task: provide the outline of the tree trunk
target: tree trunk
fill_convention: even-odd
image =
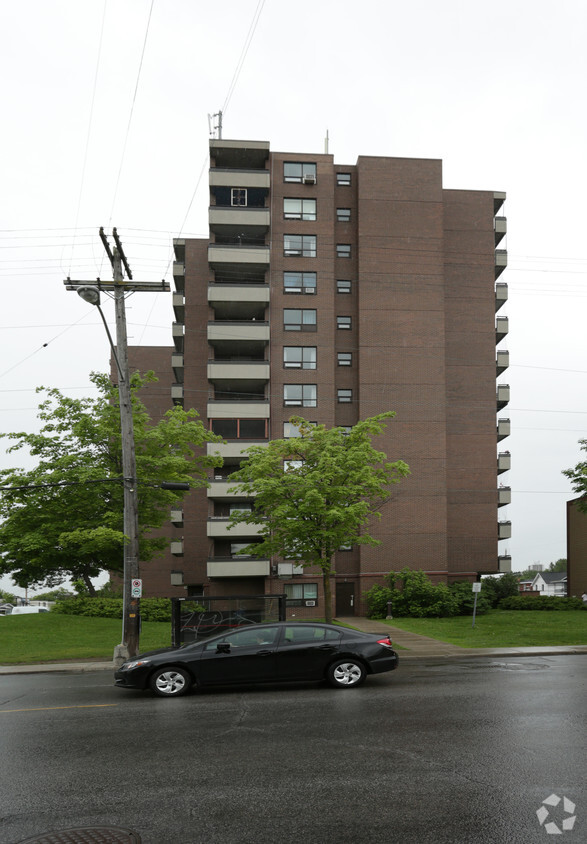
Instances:
[[[325,612],[325,622],[331,624],[333,619],[332,602],[332,595],[330,573],[331,575],[330,567],[323,569],[323,584],[324,590]]]
[[[82,573],[82,579],[84,582],[88,591],[88,595],[91,597],[96,597],[96,591],[91,579],[87,573]]]

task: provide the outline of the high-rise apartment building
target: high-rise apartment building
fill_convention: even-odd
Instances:
[[[387,573],[407,567],[427,571],[434,580],[448,583],[508,569],[509,556],[499,553],[499,540],[509,538],[511,523],[499,520],[499,507],[509,502],[510,490],[498,481],[509,465],[510,453],[497,446],[509,432],[509,420],[495,417],[508,404],[509,386],[495,382],[508,366],[508,354],[500,345],[508,330],[507,316],[495,316],[507,299],[507,285],[496,281],[507,264],[506,253],[499,245],[506,232],[502,192],[443,189],[440,160],[360,156],[355,166],[335,165],[332,156],[273,152],[265,141],[211,140],[209,239],[176,239],[172,400],[197,409],[205,423],[227,441],[217,448],[224,456],[224,467],[210,478],[210,489],[194,490],[174,518],[177,526],[169,564],[173,583],[187,586],[188,594],[258,594],[286,591],[297,616],[323,614],[320,575],[289,560],[244,557],[241,549],[256,539],[254,526],[227,527],[232,510],[250,507],[252,503],[236,496],[230,478],[248,446],[298,433],[288,421],[293,414],[329,426],[351,426],[358,420],[392,409],[397,415],[374,445],[393,459],[407,461],[412,474],[394,489],[372,531],[382,544],[340,549],[336,558],[336,613],[360,612],[363,593]],[[151,591],[170,595],[169,578]]]

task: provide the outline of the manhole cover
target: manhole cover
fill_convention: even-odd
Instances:
[[[29,838],[19,844],[140,844],[141,838],[137,833],[129,829],[110,826],[99,826],[97,827],[84,827],[53,831]]]

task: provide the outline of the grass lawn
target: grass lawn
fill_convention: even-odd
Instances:
[[[395,618],[388,622],[382,622],[401,629],[467,648],[551,646],[560,645],[587,645],[587,611],[516,611],[492,610],[486,614],[476,616],[474,629],[471,616],[461,616],[449,618],[428,619],[412,618]]]
[[[122,621],[114,619],[90,618],[49,613],[0,617],[0,665],[25,664],[67,660],[112,659],[115,645],[120,643]],[[171,645],[171,624],[167,622],[143,622],[140,643],[141,652]]]

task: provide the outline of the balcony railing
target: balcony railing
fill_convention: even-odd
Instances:
[[[498,454],[497,463],[497,470],[498,474],[500,474],[511,469],[511,457],[510,452],[503,452]]]

